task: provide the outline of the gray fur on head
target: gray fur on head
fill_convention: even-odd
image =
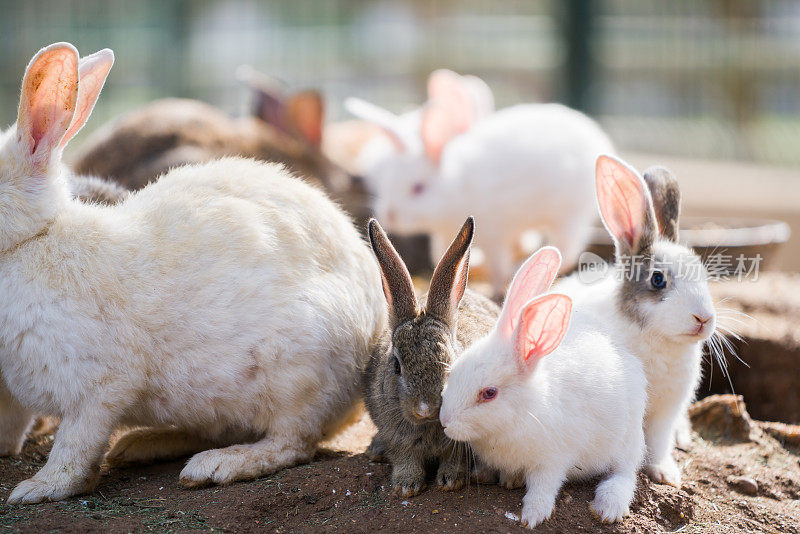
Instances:
[[[474,223],[470,217],[466,222],[436,268],[432,278],[430,290],[420,307],[414,294],[413,284],[403,262],[376,221],[369,221],[369,236],[383,276],[384,289],[393,319],[391,328],[369,362],[365,374],[366,404],[369,412],[379,431],[369,449],[373,456],[385,455],[393,464],[392,482],[396,492],[409,496],[418,493],[425,485],[425,466],[430,463],[438,463],[437,482],[440,486],[452,489],[463,484],[467,474],[466,458],[459,454],[460,450],[449,443],[438,420],[441,395],[450,365],[468,346],[491,330],[499,313],[499,308],[487,298],[466,289],[470,244],[472,239]]]
[[[659,166],[654,166],[649,168],[644,172],[643,177],[649,189],[661,237],[671,241],[677,243],[679,238],[680,196],[680,189],[675,175],[666,168]]]

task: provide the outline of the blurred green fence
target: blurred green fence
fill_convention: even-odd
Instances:
[[[91,126],[152,99],[165,96],[186,96],[204,99],[234,113],[243,113],[247,95],[235,80],[236,67],[245,62],[286,82],[290,88],[318,87],[326,91],[331,119],[345,116],[340,104],[347,95],[358,95],[399,111],[422,99],[426,75],[434,68],[445,67],[482,76],[494,88],[499,106],[533,100],[578,102],[601,121],[622,149],[800,165],[800,2],[793,0],[552,0],[548,1],[504,0],[137,0],[0,0],[0,125],[13,122],[20,77],[29,58],[39,47],[61,39],[73,42],[84,53],[111,46],[118,60]]]

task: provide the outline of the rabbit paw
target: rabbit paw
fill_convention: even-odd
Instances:
[[[466,474],[459,468],[458,464],[444,463],[439,466],[436,478],[438,489],[445,491],[455,491],[462,488],[465,484]]]
[[[504,472],[500,472],[498,484],[508,489],[515,489],[525,486],[525,481],[524,474],[521,472],[511,474]]]
[[[368,457],[370,461],[374,462],[383,463],[388,461],[388,459],[385,455],[385,448],[382,442],[377,437],[374,437],[366,451]]]
[[[6,443],[0,442],[0,457],[14,456],[19,454],[21,451],[23,442],[20,440],[13,443]]]
[[[258,474],[249,475],[246,471],[247,455],[238,452],[236,446],[225,449],[213,449],[196,454],[189,460],[179,476],[179,483],[186,488],[198,488],[216,484],[223,485],[247,478],[255,478]]]
[[[549,507],[540,503],[539,505],[524,505],[522,511],[521,517],[520,519],[523,526],[533,529],[551,516],[553,509],[552,505]]]
[[[393,495],[406,498],[409,497],[413,497],[421,493],[426,487],[426,482],[422,481],[417,481],[406,484],[396,485],[393,488]]]
[[[470,477],[470,481],[475,481],[480,484],[493,484],[498,482],[498,472],[494,469],[480,462],[473,470]]]
[[[666,484],[679,488],[681,487],[681,476],[679,467],[672,458],[668,458],[657,464],[651,464],[646,467],[646,471],[648,475],[655,483]]]
[[[7,504],[33,504],[50,501],[56,501],[64,499],[71,496],[89,492],[92,488],[93,484],[83,481],[77,481],[63,474],[63,476],[49,479],[33,477],[23,481],[18,484],[11,493],[7,500]]]
[[[629,515],[630,511],[629,508],[628,499],[618,497],[610,493],[606,493],[602,495],[596,495],[595,499],[590,504],[590,510],[604,523],[613,523],[620,520]]]

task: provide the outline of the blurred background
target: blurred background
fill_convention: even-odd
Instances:
[[[246,63],[284,82],[289,89],[318,88],[326,95],[328,120],[347,118],[341,102],[349,95],[359,96],[399,112],[424,101],[426,76],[434,69],[444,67],[482,77],[495,92],[498,107],[529,101],[560,101],[580,109],[599,120],[624,155],[639,167],[658,162],[672,166],[684,184],[687,212],[708,215],[745,215],[784,219],[794,227],[794,237],[781,256],[781,265],[800,271],[800,109],[800,3],[795,0],[579,0],[524,1],[496,0],[139,0],[0,0],[0,125],[13,123],[20,82],[27,60],[43,45],[60,40],[71,41],[85,54],[107,46],[115,50],[117,62],[87,132],[107,120],[159,97],[178,96],[202,99],[236,115],[247,112],[247,92],[234,76],[238,65]]]

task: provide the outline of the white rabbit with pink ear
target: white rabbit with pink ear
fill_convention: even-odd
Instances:
[[[514,269],[514,253],[525,230],[539,230],[548,242],[563,251],[565,272],[573,267],[588,241],[592,223],[596,219],[592,179],[594,162],[598,155],[613,150],[611,141],[598,125],[582,113],[558,104],[522,104],[484,116],[475,109],[488,109],[478,104],[477,91],[464,81],[458,83],[445,75],[435,86],[446,95],[431,99],[423,109],[399,117],[364,102],[350,100],[345,104],[354,115],[380,126],[387,135],[364,149],[362,174],[375,195],[374,210],[389,231],[400,234],[430,233],[432,256],[438,258],[447,246],[448,240],[466,216],[472,214],[482,223],[482,233],[476,244],[483,252],[495,294],[501,294]]]
[[[676,431],[686,434],[685,414],[700,379],[703,344],[715,331],[716,313],[708,285],[706,269],[698,255],[679,243],[680,190],[675,176],[663,167],[651,167],[642,175],[621,160],[605,155],[598,158],[596,165],[597,198],[602,220],[616,244],[616,264],[605,279],[593,284],[583,284],[578,273],[566,280],[556,288],[572,297],[575,303],[575,315],[583,320],[591,320],[642,361],[648,380],[648,402],[644,425],[647,447],[646,471],[653,480],[677,486],[681,483],[680,469],[671,455]]]
[[[62,419],[47,461],[37,473],[17,485],[7,499],[11,505],[52,501],[91,491],[98,480],[101,462],[117,465],[193,455],[180,474],[180,483],[188,488],[254,478],[312,458],[319,441],[345,424],[357,408],[362,373],[387,324],[379,267],[348,217],[321,191],[292,176],[281,166],[236,157],[176,168],[114,206],[85,203],[71,197],[61,157],[64,145],[86,121],[114,56],[105,50],[80,63],[77,50],[69,43],[56,43],[37,52],[23,76],[17,122],[0,137],[0,455],[18,454],[34,413]],[[109,452],[105,454],[111,435],[117,428],[131,428]]]
[[[469,443],[484,461],[506,473],[523,473],[527,488],[521,518],[524,524],[532,528],[551,516],[560,487],[568,480],[602,475],[590,508],[605,522],[615,522],[628,514],[644,452],[642,422],[646,399],[646,383],[641,363],[631,354],[621,351],[608,336],[582,323],[570,325],[571,301],[567,296],[556,294],[534,297],[547,289],[561,264],[557,249],[545,248],[533,255],[519,270],[512,283],[498,322],[491,333],[468,348],[454,364],[443,393],[440,419],[448,438]]]

